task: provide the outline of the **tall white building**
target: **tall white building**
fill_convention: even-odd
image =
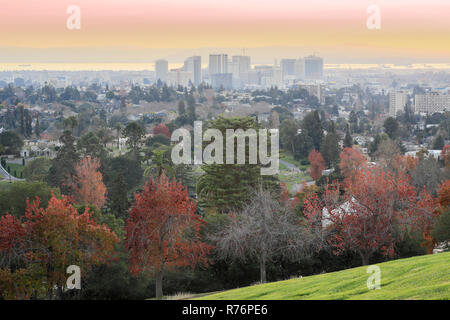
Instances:
[[[301,58],[300,58],[296,60],[295,65],[295,75],[297,79],[303,79],[305,76],[305,60]]]
[[[323,59],[319,57],[312,55],[311,56],[305,57],[304,62],[305,60],[305,77],[308,79],[322,79],[323,77]]]
[[[316,96],[320,104],[325,103],[325,97],[324,86],[320,84],[304,84],[299,86],[301,88],[307,90],[309,95],[313,95]]]
[[[155,65],[156,81],[161,80],[162,82],[166,82],[167,78],[168,68],[168,61],[166,60],[161,59],[156,61],[155,60]]]
[[[275,86],[279,87],[283,85],[283,82],[282,71],[280,67],[270,67],[266,68],[262,67],[263,68],[257,68],[260,73],[260,77],[261,85],[266,88],[270,87]]]
[[[228,73],[228,55],[226,54],[210,54],[209,57],[209,74],[211,75],[215,74]]]
[[[408,93],[404,91],[391,91],[389,95],[389,116],[393,117],[397,117],[398,112],[404,112],[406,106],[408,102]]]
[[[181,86],[186,87],[188,86],[190,81],[193,81],[190,79],[193,79],[193,74],[190,72],[185,71],[181,69],[174,69],[167,73],[166,80],[167,85],[172,86]]]
[[[281,59],[280,61],[280,65],[282,73],[283,79],[286,77],[291,76],[295,76],[295,68],[296,60],[294,59]]]
[[[418,113],[427,113],[425,114],[442,113],[450,110],[450,95],[446,94],[440,94],[436,92],[424,94],[419,94],[415,95],[415,112]]]
[[[201,56],[193,56],[191,57],[190,57],[185,60],[183,70],[187,72],[189,72],[194,76],[191,80],[192,82],[195,86],[199,85],[202,81],[202,75],[201,60]]]
[[[251,59],[250,56],[232,56],[231,69],[231,74],[232,72],[234,78],[241,78],[241,75],[249,72],[251,63]]]

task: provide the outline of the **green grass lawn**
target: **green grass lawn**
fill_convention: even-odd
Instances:
[[[24,168],[25,167],[20,164],[10,163],[7,163],[5,168],[7,171],[7,167],[10,167],[10,174],[18,178],[20,178],[20,175],[22,171]],[[14,175],[14,173],[16,170],[16,175]]]
[[[303,173],[293,172],[292,172],[288,170],[282,170],[280,166],[280,172],[278,176],[278,177],[280,181],[281,182],[285,183],[288,190],[292,190],[291,189],[294,184],[300,184],[304,181],[312,181],[312,178],[308,175]]]
[[[298,167],[302,170],[306,170],[311,166],[307,165],[302,165],[299,160],[295,160],[291,152],[284,150],[280,150],[280,160],[283,160],[297,166]]]
[[[328,300],[354,299],[363,300],[390,300],[397,299],[408,300],[437,299],[450,299],[450,252],[437,254],[421,256],[391,261],[377,264],[381,271],[381,289],[369,290],[366,283],[370,274],[366,273],[367,267],[361,267],[330,273],[305,277],[236,289],[205,296],[197,297],[202,300],[257,300],[262,299],[299,300],[303,299]]]

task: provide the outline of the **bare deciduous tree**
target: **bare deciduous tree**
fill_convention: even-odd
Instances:
[[[300,259],[305,257],[318,243],[312,233],[304,226],[299,223],[299,219],[287,204],[280,203],[270,192],[260,187],[253,194],[249,203],[244,207],[242,211],[231,216],[231,223],[221,232],[212,237],[220,257],[224,259],[235,259],[244,261],[248,258],[255,257],[259,260],[260,266],[260,275],[261,283],[266,283],[266,264],[272,257],[282,257],[291,261]]]

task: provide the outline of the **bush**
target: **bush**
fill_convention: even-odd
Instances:
[[[440,215],[438,219],[435,227],[433,231],[432,232],[433,237],[439,242],[444,242],[442,241],[450,240],[450,210],[446,210]]]
[[[32,160],[27,163],[23,170],[23,175],[27,180],[34,181],[45,181],[49,170],[51,166],[51,161],[49,158],[45,157],[39,157]]]
[[[13,215],[18,216],[22,216],[25,212],[27,199],[34,200],[39,197],[41,201],[40,206],[45,209],[51,196],[52,189],[57,197],[60,193],[58,189],[50,188],[45,182],[24,182],[20,181],[12,184],[10,188],[0,191],[0,216],[8,212]]]

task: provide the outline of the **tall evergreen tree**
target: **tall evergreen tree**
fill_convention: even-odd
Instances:
[[[35,132],[36,137],[38,137],[39,139],[40,135],[40,128],[39,115],[36,116]]]
[[[319,114],[317,110],[307,114],[303,120],[302,125],[302,129],[305,129],[312,140],[315,149],[319,150],[322,142],[323,136],[323,129]]]
[[[207,127],[217,129],[221,131],[223,136],[223,161],[224,164],[206,164],[202,165],[202,170],[206,173],[198,178],[197,191],[201,206],[207,208],[211,208],[220,212],[225,212],[242,208],[242,205],[248,201],[251,193],[261,181],[268,188],[274,190],[278,190],[278,182],[276,176],[260,176],[261,164],[248,164],[248,159],[249,153],[248,142],[246,142],[246,164],[226,164],[226,154],[230,150],[225,150],[226,144],[226,129],[239,129],[246,130],[251,128],[257,130],[261,127],[253,118],[247,117],[228,118],[220,117],[209,123]],[[237,163],[237,152],[234,152],[234,163]]]
[[[198,119],[197,118],[195,106],[195,98],[190,94],[187,99],[188,108],[187,109],[187,117],[189,122],[193,125],[194,121]]]
[[[127,196],[127,184],[124,175],[120,172],[116,177],[113,182],[108,194],[110,201],[110,207],[113,214],[117,217],[125,218],[128,208],[129,208],[129,204]]]
[[[60,138],[63,145],[59,150],[56,157],[52,161],[52,165],[49,170],[49,173],[47,178],[48,182],[51,186],[59,187],[63,194],[71,194],[73,189],[69,186],[68,181],[71,181],[76,174],[75,169],[75,164],[79,161],[79,156],[76,151],[75,143],[75,139],[70,131],[65,130]]]
[[[24,108],[22,104],[19,104],[18,107],[18,111],[19,123],[20,133],[23,135],[25,135],[25,125],[24,112]]]
[[[343,147],[346,148],[351,148],[353,145],[353,139],[350,133],[350,129],[348,123],[346,127],[346,132],[345,137],[343,143]]]
[[[445,142],[443,136],[439,134],[434,141],[433,146],[433,150],[442,150],[444,148]]]
[[[336,133],[334,123],[332,120],[329,125],[329,130],[322,142],[320,151],[326,163],[327,167],[332,167],[338,162],[339,158],[340,150],[339,143],[339,139]]]
[[[349,119],[351,130],[352,133],[357,133],[359,129],[358,124],[358,119],[356,114],[353,110],[350,112]]]
[[[185,104],[183,100],[180,100],[178,104],[178,116],[184,115],[186,112]]]
[[[26,128],[25,132],[27,137],[30,137],[32,134],[32,118],[30,113],[27,109],[26,112]]]

